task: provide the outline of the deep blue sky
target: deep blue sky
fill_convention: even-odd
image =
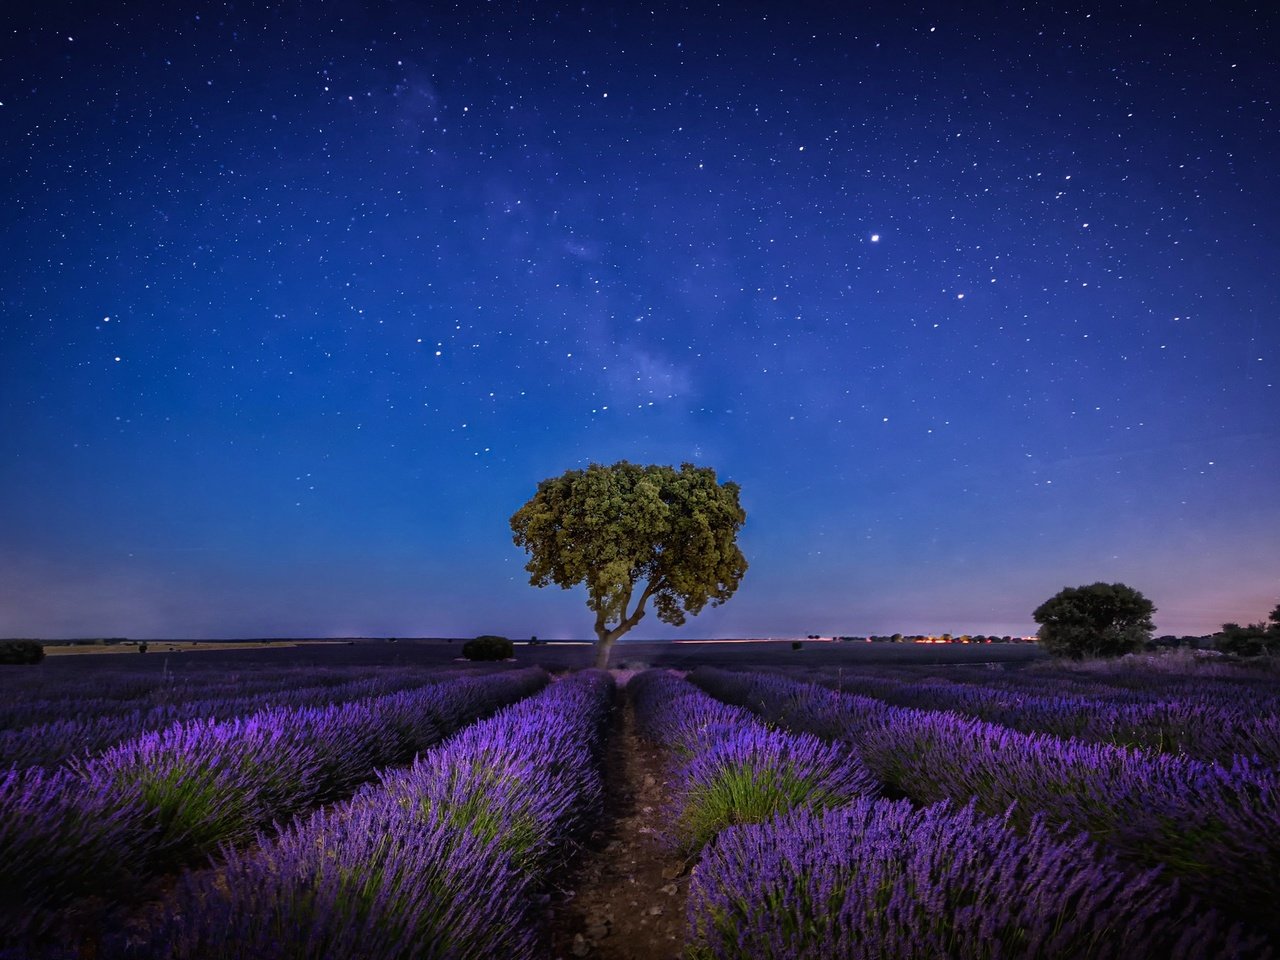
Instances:
[[[1263,616],[1280,598],[1280,127],[1276,16],[1246,4],[908,5],[714,3],[39,3],[17,0],[0,13],[0,437],[0,636],[591,635],[584,593],[530,588],[507,521],[543,478],[596,461],[695,462],[741,484],[749,571],[734,599],[675,632],[648,618],[640,637],[892,632],[1032,632],[1032,609],[1063,586],[1121,579],[1155,601],[1158,632],[1196,633]]]

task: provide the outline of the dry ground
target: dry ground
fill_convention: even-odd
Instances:
[[[621,690],[604,762],[606,796],[603,817],[572,872],[553,891],[547,908],[552,940],[551,956],[561,960],[583,957],[601,960],[677,960],[683,955],[685,904],[688,879],[683,863],[663,846],[657,835],[670,797],[663,756],[657,748],[635,736],[632,710]]]

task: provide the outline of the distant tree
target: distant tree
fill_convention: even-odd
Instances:
[[[733,482],[718,483],[714,470],[685,463],[679,469],[658,465],[643,466],[620,461],[610,466],[594,465],[539,482],[536,494],[510,518],[515,544],[531,554],[526,566],[532,585],[542,587],[553,583],[567,589],[582,583],[588,589],[587,607],[595,613],[596,667],[607,667],[611,645],[643,619],[650,599],[661,621],[678,627],[709,604],[716,607],[733,596],[748,566],[735,538],[747,518],[739,503],[739,487]]]
[[[463,658],[473,661],[499,661],[509,659],[514,656],[514,648],[512,642],[506,637],[495,635],[481,635],[465,643],[462,649]]]
[[[1270,613],[1267,621],[1250,624],[1243,627],[1235,623],[1227,623],[1223,625],[1222,631],[1213,638],[1214,647],[1221,651],[1242,656],[1254,656],[1280,653],[1280,603]]]
[[[0,640],[0,664],[15,664],[28,665],[40,663],[45,657],[44,647],[39,641],[27,639]]]
[[[1088,657],[1110,657],[1140,650],[1149,639],[1154,628],[1151,617],[1155,611],[1154,605],[1138,591],[1121,583],[1099,583],[1064,589],[1033,611],[1033,617],[1040,626],[1038,635],[1041,646],[1053,656],[1081,659]]]

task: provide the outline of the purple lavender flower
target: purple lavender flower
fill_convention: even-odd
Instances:
[[[1011,821],[1027,829],[1037,815],[1091,834],[1111,851],[1137,866],[1158,866],[1188,889],[1227,913],[1265,930],[1280,931],[1274,904],[1280,900],[1280,772],[1237,758],[1229,767],[1172,755],[1020,732],[947,712],[891,707],[853,695],[841,695],[848,709],[842,734],[881,781],[920,803],[974,798],[979,810],[997,816],[1012,808]],[[793,702],[813,687],[775,676],[742,675],[699,670],[700,683],[729,697],[755,697],[763,703]]]
[[[588,671],[550,685],[542,693],[473,724],[402,771],[390,772],[349,799],[284,829],[276,838],[261,836],[258,848],[243,854],[228,849],[224,866],[186,876],[144,936],[125,946],[135,955],[171,958],[283,958],[346,957],[391,960],[406,958],[534,958],[540,941],[529,897],[550,864],[557,862],[584,812],[594,808],[601,792],[596,757],[612,697],[612,680],[604,672]]]
[[[679,784],[674,801],[678,814],[671,831],[677,843],[685,849],[698,850],[724,828],[734,824],[760,822],[794,809],[834,807],[878,791],[876,779],[843,747],[824,742],[815,737],[766,729],[758,724],[743,724],[733,734],[715,742],[680,768],[674,780]]]
[[[229,851],[219,870],[186,876],[145,944],[132,944],[131,954],[182,960],[273,960],[342,957],[384,960],[531,956],[536,933],[527,921],[528,883],[496,841],[458,830],[437,814],[408,811],[398,804],[366,802],[319,813],[248,854]]]
[[[692,955],[716,960],[774,958],[793,960],[882,960],[933,960],[942,956],[954,960],[1046,960],[1062,958],[1101,960],[1208,960],[1212,958],[1257,958],[1269,955],[1261,943],[1226,927],[1217,915],[1184,902],[1155,872],[1132,874],[1084,838],[1048,828],[1040,817],[1019,833],[1005,819],[980,817],[972,806],[956,809],[944,804],[916,811],[909,803],[859,799],[840,809],[798,811],[768,823],[727,828],[705,852],[693,874],[688,907]]]
[[[0,947],[13,945],[56,926],[51,913],[90,893],[124,901],[139,893],[139,882],[163,869],[181,865],[224,844],[241,844],[269,825],[323,799],[348,792],[360,780],[369,780],[384,761],[405,762],[469,711],[473,717],[532,692],[549,680],[539,669],[462,680],[353,705],[272,710],[229,721],[198,720],[149,733],[50,775],[38,768],[10,772],[0,779],[0,883],[7,895],[0,899],[0,910],[21,920],[0,926]]]
[[[0,908],[0,943],[11,943],[50,931],[59,921],[49,910],[99,890],[118,888],[137,881],[137,859],[126,855],[133,844],[150,842],[156,830],[150,820],[145,803],[137,790],[107,795],[67,771],[48,772],[38,769],[0,773]]]
[[[767,729],[746,709],[722,705],[680,677],[661,671],[648,671],[633,678],[629,685],[641,734],[669,748],[682,762],[673,778],[679,785],[673,798],[667,840],[684,851],[695,851],[730,824],[761,821],[800,806],[820,807],[840,804],[875,791],[877,782],[847,748],[827,744],[812,736]]]

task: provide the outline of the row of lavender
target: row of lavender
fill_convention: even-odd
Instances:
[[[117,706],[6,730],[0,732],[0,766],[54,766],[77,756],[99,752],[131,738],[181,722],[201,719],[225,720],[272,708],[318,706],[377,696],[450,679],[456,674],[412,668],[387,670],[372,676],[340,683],[308,684],[306,672],[262,678],[251,692],[230,695],[221,691],[209,696],[142,707]]]
[[[860,671],[832,676],[829,671],[817,679],[825,686],[837,686],[840,691],[879,699],[896,706],[951,710],[1017,730],[1189,755],[1230,764],[1236,755],[1254,758],[1257,763],[1280,768],[1280,697],[1272,690],[1237,689],[1230,694],[1201,690],[1147,688],[1140,693],[1104,684],[1078,685],[1073,693],[1043,692],[1040,681],[1008,680],[1000,684],[956,683],[934,678],[919,680]]]
[[[671,674],[651,670],[630,682],[640,733],[673,751],[676,769],[670,839],[688,853],[704,848],[692,878],[689,904],[690,956],[698,958],[937,958],[1193,958],[1262,956],[1262,947],[1179,895],[1154,872],[1136,873],[1098,849],[1086,837],[1054,829],[1037,817],[1021,832],[1005,817],[985,817],[972,805],[959,808],[945,802],[917,810],[907,801],[877,800],[875,779],[850,750],[806,734],[766,728],[748,710],[718,701]]]
[[[1206,677],[1193,670],[1189,673],[1163,672],[1157,669],[1114,675],[1077,670],[1056,661],[1042,662],[1016,667],[996,664],[931,666],[909,665],[864,665],[852,670],[819,670],[810,678],[828,685],[843,678],[851,682],[865,676],[874,676],[902,682],[927,682],[972,685],[1001,690],[1016,695],[1050,696],[1060,694],[1099,699],[1114,703],[1144,703],[1183,699],[1210,702],[1247,702],[1261,712],[1280,712],[1280,692],[1276,688],[1275,675],[1241,670],[1239,678]]]
[[[324,707],[275,708],[227,721],[197,720],[178,724],[129,740],[103,753],[52,771],[32,767],[0,774],[0,926],[7,938],[39,937],[65,921],[58,911],[93,896],[110,901],[138,896],[149,878],[205,857],[222,845],[246,842],[259,830],[309,807],[341,798],[385,766],[408,763],[415,755],[467,723],[546,685],[548,676],[535,668],[440,684]]]
[[[1028,664],[995,663],[945,664],[874,664],[873,673],[910,681],[925,678],[998,687],[1014,692],[1050,695],[1065,692],[1126,702],[1144,702],[1148,700],[1206,696],[1229,700],[1239,698],[1268,702],[1273,712],[1279,700],[1275,674],[1260,666],[1243,663],[1206,660],[1193,655],[1150,655],[1105,660],[1075,661],[1041,660]],[[860,665],[856,672],[868,669]]]
[[[1275,905],[1280,895],[1280,773],[1239,758],[1229,766],[1166,754],[1020,732],[949,712],[890,706],[879,700],[837,692],[780,677],[701,668],[690,677],[703,689],[728,702],[743,704],[773,723],[849,744],[883,783],[918,804],[972,800],[979,812],[1003,817],[1010,826],[1029,834],[1041,820],[1088,834],[1134,868],[1156,868],[1210,904],[1262,931],[1280,932]]]
[[[274,664],[251,664],[236,670],[213,669],[189,659],[182,662],[180,671],[146,669],[134,659],[122,667],[85,657],[74,669],[47,669],[61,664],[44,664],[36,671],[8,671],[0,674],[0,731],[66,718],[82,719],[134,709],[142,710],[195,700],[242,697],[271,692],[286,686],[337,686],[386,674],[387,668],[335,669],[311,665],[282,667]]]
[[[1153,670],[1129,683],[1117,683],[1108,678],[1042,661],[1028,666],[1013,667],[997,664],[975,665],[915,665],[859,664],[850,668],[802,666],[759,668],[761,672],[780,673],[841,691],[880,696],[914,684],[962,689],[976,687],[1012,698],[1065,696],[1099,704],[1138,705],[1177,701],[1212,706],[1237,705],[1256,715],[1280,714],[1280,691],[1273,675],[1243,674],[1239,681],[1198,677],[1193,674],[1168,674]]]
[[[1037,662],[1028,671],[1011,670],[1009,676],[1021,683],[1038,683],[1047,688],[1078,684],[1083,687],[1102,686],[1139,695],[1151,690],[1161,696],[1169,690],[1190,694],[1201,692],[1222,696],[1251,695],[1275,696],[1275,672],[1264,663],[1237,660],[1208,651],[1181,650],[1158,653],[1128,655],[1120,658],[1076,661],[1050,660]],[[961,676],[978,672],[967,666],[959,672]]]
[[[614,681],[603,671],[584,671],[465,730],[403,771],[385,774],[348,800],[290,825],[245,854],[226,849],[221,867],[183,876],[161,912],[119,945],[124,956],[180,960],[217,957],[229,960],[336,957],[388,960],[487,960],[494,957],[526,960],[545,955],[534,898],[552,869],[567,857],[576,828],[598,813],[602,793],[599,759]]]

